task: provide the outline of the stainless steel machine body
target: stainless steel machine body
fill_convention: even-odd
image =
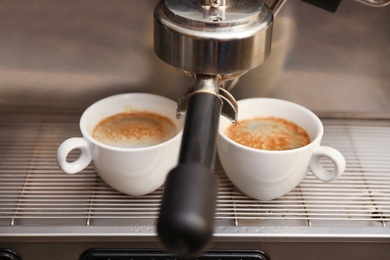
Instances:
[[[162,248],[157,239],[155,228],[163,189],[141,198],[130,197],[114,191],[98,178],[91,165],[82,173],[70,176],[61,172],[55,161],[55,152],[59,144],[68,137],[79,135],[78,122],[81,112],[94,101],[112,94],[137,91],[157,93],[177,100],[193,81],[160,60],[153,51],[153,10],[158,1],[137,1],[137,5],[123,1],[86,1],[72,2],[39,0],[21,4],[4,1],[0,2],[0,96],[1,114],[0,139],[0,254],[6,249],[14,251],[24,259],[78,259],[87,249],[125,249],[134,253],[141,249],[152,254]],[[271,54],[263,64],[242,76],[231,92],[236,99],[259,96],[277,97],[296,102],[309,108],[321,117],[325,126],[325,134],[323,142],[340,150],[347,159],[347,171],[338,181],[328,184],[319,182],[309,172],[302,184],[284,197],[269,202],[260,202],[242,195],[228,180],[218,162],[214,171],[219,181],[213,243],[209,250],[236,253],[243,250],[266,252],[270,259],[388,259],[390,252],[390,167],[389,163],[390,117],[390,91],[389,6],[373,8],[356,1],[343,1],[336,13],[332,14],[302,2],[289,0],[274,21]]]
[[[272,33],[273,15],[267,6],[261,1],[231,1],[227,0],[217,6],[208,5],[199,1],[189,1],[188,3],[180,1],[169,1],[161,2],[156,11],[155,40],[155,49],[158,56],[163,60],[186,74],[200,74],[228,76],[243,73],[262,64],[270,54]]]

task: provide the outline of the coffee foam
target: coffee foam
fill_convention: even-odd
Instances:
[[[177,131],[175,123],[170,119],[157,113],[145,112],[125,112],[114,115],[102,120],[95,128],[92,135],[94,139],[102,143],[112,146],[126,148],[135,148],[151,146],[167,141],[176,135]]]
[[[226,129],[225,134],[234,141],[243,145],[253,148],[265,150],[288,150],[298,148],[306,145],[310,143],[310,139],[306,131],[295,123],[281,118],[269,117],[265,117],[263,118],[256,118],[241,120],[239,120],[236,126],[231,125]]]

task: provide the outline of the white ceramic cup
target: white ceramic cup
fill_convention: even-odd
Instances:
[[[252,98],[238,101],[238,120],[260,117],[274,117],[283,118],[293,122],[305,129],[309,136],[311,141],[308,145],[295,149],[278,151],[262,150],[251,148],[240,144],[232,140],[224,134],[225,129],[231,125],[231,122],[221,116],[219,128],[219,136],[217,145],[219,158],[224,169],[227,175],[234,185],[241,191],[247,195],[259,200],[270,200],[281,196],[287,193],[296,187],[304,178],[309,168],[316,177],[325,182],[329,182],[334,180],[344,172],[346,165],[345,159],[341,153],[335,149],[330,147],[320,145],[324,130],[322,123],[318,117],[311,111],[297,104],[283,100],[268,98]],[[333,162],[335,168],[331,171],[328,171],[321,166],[321,158],[326,158]]]
[[[80,127],[83,137],[75,137],[65,140],[59,147],[57,151],[57,160],[60,167],[63,171],[69,174],[73,174],[79,172],[89,165],[92,160],[95,169],[100,177],[113,188],[121,192],[131,195],[143,195],[151,192],[159,188],[164,182],[169,171],[177,165],[184,121],[176,119],[176,102],[161,96],[143,93],[130,93],[128,94],[121,94],[105,98],[95,103],[85,110],[80,120]],[[132,111],[145,111],[157,113],[171,119],[176,125],[178,132],[174,137],[162,143],[152,146],[137,148],[120,148],[111,146],[98,142],[91,136],[94,129],[99,122],[108,117],[119,113]],[[81,150],[79,158],[72,162],[68,162],[67,157],[72,150]]]

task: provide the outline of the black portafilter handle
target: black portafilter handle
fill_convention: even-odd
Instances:
[[[189,257],[200,254],[210,243],[214,228],[214,223],[217,193],[217,181],[212,169],[216,153],[216,145],[217,133],[221,111],[222,103],[221,99],[216,95],[208,93],[198,93],[189,97],[178,166],[169,173],[165,185],[157,227],[157,233],[162,244],[174,254],[180,257]]]

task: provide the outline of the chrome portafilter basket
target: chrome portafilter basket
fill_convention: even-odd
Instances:
[[[164,0],[157,5],[154,15],[154,49],[159,58],[176,68],[182,73],[195,79],[195,85],[187,90],[178,101],[177,117],[186,116],[178,166],[169,173],[166,182],[157,226],[157,230],[161,243],[174,253],[183,256],[195,254],[202,250],[209,244],[213,231],[217,192],[217,182],[212,170],[216,153],[216,141],[220,114],[226,116],[235,124],[237,119],[237,105],[235,99],[227,90],[241,75],[263,63],[270,54],[274,13],[279,9],[283,1],[275,1],[272,7],[268,7],[260,0]]]

